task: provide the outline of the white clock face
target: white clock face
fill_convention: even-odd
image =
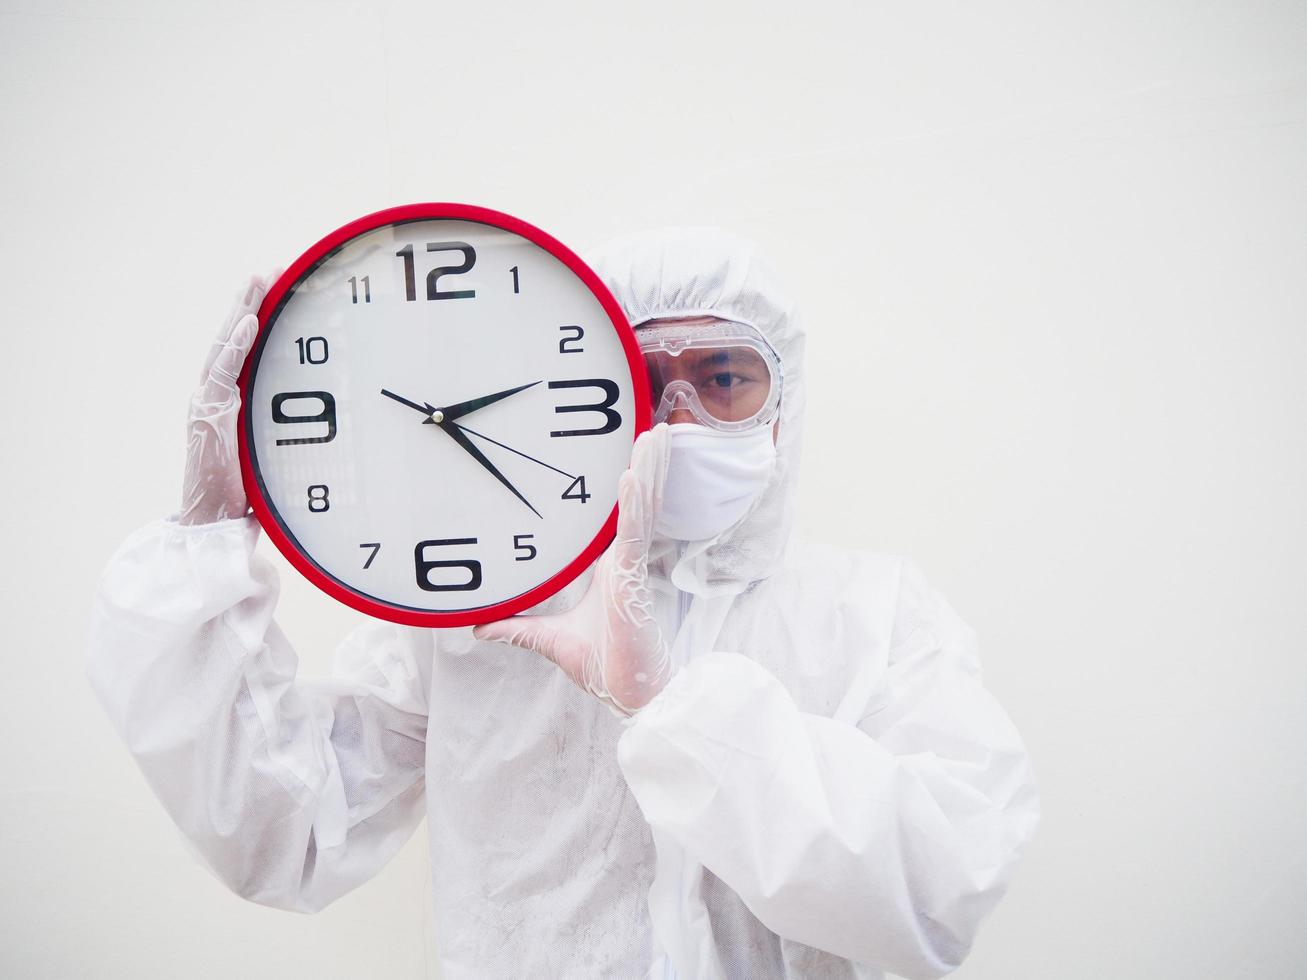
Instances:
[[[638,428],[636,382],[622,331],[596,293],[565,261],[516,232],[478,221],[437,218],[384,224],[348,238],[304,270],[283,295],[271,294],[264,325],[247,369],[243,423],[248,475],[257,483],[260,517],[279,546],[317,583],[360,609],[398,621],[463,623],[497,618],[526,596],[537,602],[578,573],[607,543],[618,485]]]

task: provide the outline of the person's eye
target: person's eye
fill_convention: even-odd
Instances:
[[[729,388],[737,386],[745,380],[742,377],[736,374],[729,372],[720,372],[711,376],[709,380],[712,386],[720,388]]]

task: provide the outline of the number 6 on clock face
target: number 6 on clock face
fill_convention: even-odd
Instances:
[[[300,257],[272,288],[260,312],[260,332],[241,377],[240,451],[246,491],[266,533],[294,566],[331,596],[374,616],[412,625],[459,626],[502,618],[542,601],[562,588],[598,557],[614,535],[618,478],[628,465],[632,443],[651,421],[647,379],[631,328],[610,293],[576,255],[543,231],[503,213],[466,205],[432,204],[395,208],[364,217],[332,233]]]

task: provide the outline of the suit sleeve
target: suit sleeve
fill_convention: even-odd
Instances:
[[[273,565],[254,552],[259,526],[249,517],[190,527],[160,520],[132,534],[111,558],[98,583],[91,623],[88,673],[93,688],[157,797],[207,866],[234,892],[263,905],[314,912],[374,875],[407,840],[424,813],[424,768],[431,633],[382,623],[368,624],[351,634],[337,652],[332,676],[319,680],[297,679],[297,656],[273,618],[279,583]]]
[[[717,651],[694,658],[629,725],[619,741],[619,764],[649,823],[665,832],[738,894],[762,923],[779,935],[914,980],[939,977],[955,969],[968,953],[981,921],[1000,899],[1040,816],[1035,785],[1022,740],[1000,706],[981,683],[973,634],[909,563],[901,567],[888,661],[857,725],[802,711],[778,679],[742,653]]]

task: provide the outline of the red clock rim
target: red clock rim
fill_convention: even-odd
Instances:
[[[468,220],[512,232],[550,253],[570,269],[599,301],[618,334],[629,365],[634,388],[635,416],[633,439],[650,427],[652,411],[649,401],[648,384],[634,331],[614,296],[593,271],[567,246],[534,225],[508,214],[480,206],[448,202],[430,202],[391,207],[360,217],[325,236],[291,264],[267,293],[258,313],[259,331],[239,377],[241,400],[238,422],[239,455],[244,489],[259,523],[283,556],[316,587],[346,605],[377,618],[406,625],[439,628],[468,626],[505,618],[546,600],[575,579],[601,555],[615,536],[618,508],[616,504],[590,544],[560,571],[525,593],[502,602],[466,610],[448,612],[426,611],[391,604],[363,595],[331,576],[298,547],[263,495],[256,476],[247,431],[251,369],[264,340],[269,319],[278,310],[285,295],[304,273],[358,235],[389,225],[436,219]]]

